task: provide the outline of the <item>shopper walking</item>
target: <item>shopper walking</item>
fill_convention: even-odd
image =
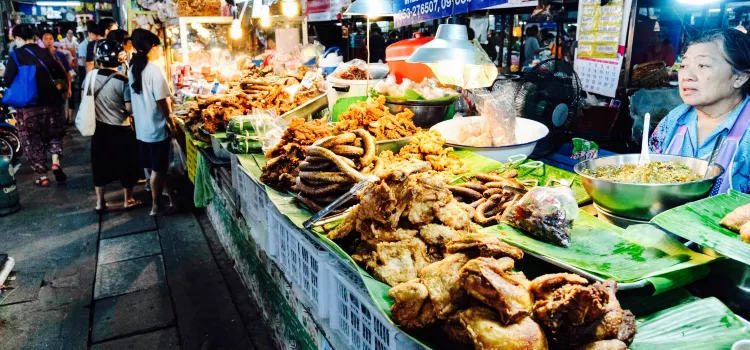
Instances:
[[[131,127],[130,115],[131,111],[131,92],[128,86],[128,78],[116,71],[125,59],[125,53],[121,44],[113,40],[104,40],[97,46],[97,59],[101,69],[92,71],[84,81],[83,86],[87,87],[91,79],[95,79],[92,88],[94,96],[96,115],[96,129],[92,138],[91,151],[91,163],[96,195],[96,211],[100,213],[107,209],[105,198],[105,185],[118,179],[124,190],[124,208],[128,209],[142,204],[133,198],[133,187],[139,180],[141,168],[138,163],[138,147],[135,134]]]
[[[167,183],[167,173],[169,162],[171,140],[170,121],[171,108],[170,103],[171,92],[165,75],[161,68],[153,62],[160,59],[163,54],[160,39],[154,34],[144,29],[135,29],[132,34],[132,41],[136,52],[132,59],[129,75],[136,136],[139,144],[140,156],[143,167],[152,169],[150,180],[152,199],[152,209],[150,215],[166,215],[176,211],[176,204],[174,196]],[[160,204],[162,189],[166,189],[170,204],[165,210]]]
[[[42,40],[46,48],[55,59],[64,69],[66,73],[67,83],[67,89],[62,94],[62,98],[63,102],[61,106],[65,114],[65,119],[69,125],[72,121],[72,112],[68,112],[68,101],[72,96],[72,78],[70,65],[68,59],[64,53],[56,49],[54,35],[51,31],[45,31],[42,35]]]
[[[109,18],[105,18],[100,20],[97,26],[96,30],[98,37],[96,41],[89,41],[87,45],[86,52],[86,71],[88,72],[95,68],[97,43],[106,38],[110,31],[118,29],[118,23],[113,19]]]
[[[62,139],[65,134],[65,116],[61,106],[63,102],[61,93],[68,88],[65,70],[52,55],[49,50],[39,47],[34,40],[34,33],[31,27],[27,25],[20,25],[13,28],[12,34],[18,48],[13,52],[4,75],[5,82],[11,87],[19,71],[19,66],[36,65],[36,80],[37,98],[35,105],[17,109],[16,116],[23,149],[32,168],[40,177],[35,183],[39,186],[48,187],[50,182],[47,176],[48,169],[46,152],[51,153],[52,161],[51,169],[58,183],[63,183],[67,180],[67,176],[63,171],[60,162],[63,151]]]

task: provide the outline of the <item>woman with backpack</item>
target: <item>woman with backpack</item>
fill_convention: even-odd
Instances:
[[[91,162],[97,201],[95,210],[100,213],[107,209],[105,198],[105,185],[118,179],[124,190],[124,208],[129,209],[142,204],[132,197],[134,185],[138,182],[141,172],[138,162],[137,143],[130,119],[131,111],[130,89],[128,85],[128,78],[116,71],[126,58],[123,46],[115,40],[102,40],[97,46],[96,58],[101,68],[89,73],[85,79],[83,86],[91,88],[94,97],[96,114],[96,128],[92,138],[91,151]]]
[[[58,183],[64,183],[68,178],[59,163],[63,153],[63,144],[62,139],[65,134],[65,112],[61,107],[63,103],[61,91],[67,91],[68,85],[66,71],[47,49],[38,46],[34,38],[34,32],[29,25],[21,25],[14,27],[12,33],[17,48],[10,56],[4,77],[8,88],[2,101],[15,107],[19,133],[25,154],[33,170],[40,176],[34,183],[39,186],[47,188],[50,184],[47,174],[49,170],[46,153],[50,153],[52,157],[51,169]]]

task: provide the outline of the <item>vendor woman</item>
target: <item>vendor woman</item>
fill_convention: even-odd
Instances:
[[[748,103],[750,88],[750,37],[735,29],[720,29],[706,32],[699,35],[690,43],[683,57],[678,75],[680,95],[684,104],[674,109],[659,123],[650,140],[651,152],[704,159],[709,158],[715,146],[720,148],[715,161],[728,170],[717,182],[711,194],[726,193],[730,188],[747,194],[750,186],[750,137],[746,131],[750,122],[750,107]],[[722,138],[721,145],[717,145],[717,140]]]

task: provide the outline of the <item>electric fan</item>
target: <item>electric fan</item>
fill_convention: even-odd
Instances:
[[[514,105],[519,117],[525,118],[537,121],[548,127],[550,131],[549,135],[538,142],[532,157],[539,158],[553,153],[565,142],[569,141],[569,129],[572,119],[576,116],[581,100],[581,86],[580,81],[571,64],[561,60],[551,59],[542,62],[524,75],[516,89],[514,100]]]

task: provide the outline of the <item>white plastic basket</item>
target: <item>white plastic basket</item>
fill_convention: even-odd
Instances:
[[[299,252],[298,243],[294,235],[293,228],[288,225],[280,214],[275,212],[275,208],[268,208],[267,212],[269,247],[268,253],[278,265],[292,285],[296,284],[298,272],[298,258]]]
[[[334,350],[334,349],[330,343],[325,337],[322,333],[318,332],[318,350]]]
[[[297,287],[302,291],[305,301],[313,312],[321,319],[328,317],[328,309],[329,291],[330,283],[327,281],[328,277],[328,265],[329,253],[319,244],[314,242],[302,232],[296,230],[295,234],[297,242],[298,254],[297,266],[298,270],[297,278]]]
[[[396,335],[400,332],[385,319],[375,307],[368,296],[362,294],[345,275],[331,269],[329,276],[331,284],[330,327],[349,343],[349,348],[360,350],[397,350]]]

